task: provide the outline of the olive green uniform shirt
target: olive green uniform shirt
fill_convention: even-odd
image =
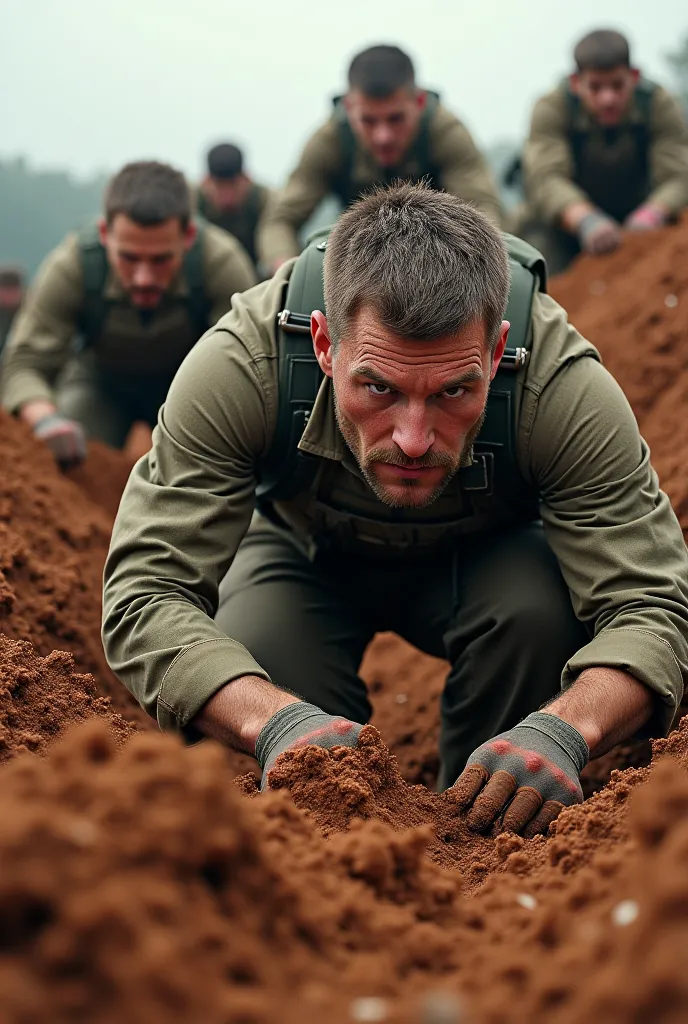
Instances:
[[[273,197],[260,224],[258,235],[259,257],[265,266],[272,267],[276,261],[297,255],[300,250],[298,231],[323,199],[331,192],[343,159],[338,118],[334,114],[307,142],[297,167],[290,176],[285,187]],[[445,190],[473,203],[495,223],[500,224],[502,212],[498,192],[490,169],[467,129],[454,114],[439,104],[431,115],[429,127],[429,157],[440,178],[438,185]],[[388,180],[388,172],[378,166],[372,156],[357,145],[352,173],[358,192]],[[428,171],[415,165],[413,146],[408,156],[394,171],[394,178],[417,177]]]
[[[0,383],[3,407],[14,413],[25,403],[39,399],[55,401],[54,382],[73,354],[84,293],[79,236],[71,233],[44,261],[14,323],[3,356]],[[103,292],[110,308],[100,336],[89,344],[101,369],[115,373],[172,374],[196,340],[197,331],[189,318],[185,302],[189,289],[182,273],[152,315],[143,319],[129,301],[115,275],[110,271]],[[256,282],[256,275],[248,257],[238,242],[222,230],[209,225],[203,229],[202,245],[206,295],[211,305],[210,322],[214,323],[230,309],[232,296],[251,287]]]
[[[559,87],[540,99],[535,105],[528,138],[523,151],[524,177],[529,214],[551,223],[556,223],[565,209],[574,203],[589,202],[590,198],[574,179],[574,160],[568,132],[569,118],[564,88]],[[663,88],[656,85],[651,100],[649,127],[649,164],[650,190],[642,200],[664,206],[670,214],[677,214],[688,205],[688,135],[679,103]],[[592,132],[591,165],[586,170],[588,177],[595,175],[594,157],[595,137],[599,135],[600,151],[607,150],[602,139],[604,131],[585,110],[580,110],[581,125]],[[625,143],[624,135],[630,133],[639,113],[632,103],[625,121],[618,128],[619,152]],[[598,174],[605,175],[605,163],[601,154]]]
[[[158,420],[152,451],[134,467],[120,506],[105,571],[103,641],[110,666],[162,728],[184,730],[209,698],[226,683],[244,674],[268,675],[247,649],[221,631],[214,622],[219,587],[249,526],[255,504],[257,468],[272,444],[278,404],[276,319],[292,264],[286,264],[273,279],[234,299],[232,311],[194,347],[175,378]],[[568,685],[587,667],[608,666],[625,669],[658,693],[667,727],[682,695],[688,666],[688,558],[679,524],[649,462],[649,454],[623,392],[599,362],[596,351],[568,324],[564,311],[547,295],[534,299],[532,356],[522,376],[517,455],[522,474],[541,493],[541,512],[547,539],[559,562],[578,617],[589,625],[595,636],[563,668],[563,685]],[[320,459],[341,508],[351,493],[354,505],[366,488],[381,521],[395,514],[375,498],[356,467],[337,427],[330,381],[324,380],[300,446]],[[310,494],[295,502],[294,527],[308,543]],[[475,534],[455,542],[475,545]]]

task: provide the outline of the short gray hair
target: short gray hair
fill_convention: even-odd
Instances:
[[[338,221],[329,238],[325,255],[324,272],[326,312],[331,340],[335,347],[346,335],[360,309],[369,305],[381,323],[400,337],[422,341],[459,333],[471,323],[484,322],[490,349],[496,344],[508,299],[510,280],[508,255],[502,235],[486,217],[469,204],[448,193],[434,190],[425,183],[399,182],[388,188],[379,187],[355,203]]]

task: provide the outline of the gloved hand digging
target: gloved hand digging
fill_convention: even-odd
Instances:
[[[617,248],[621,242],[622,234],[621,229],[617,222],[600,211],[595,211],[587,214],[581,221],[578,227],[578,237],[582,249],[586,252],[598,255],[610,252]]]
[[[33,426],[33,431],[36,438],[45,442],[52,452],[57,462],[64,468],[79,464],[87,455],[86,437],[83,429],[79,423],[68,418],[57,412],[53,412],[41,417]]]
[[[478,831],[484,831],[504,812],[501,824],[501,831],[521,832],[528,838],[545,831],[564,807],[581,802],[583,798],[579,777],[589,758],[589,751],[585,740],[575,728],[554,715],[536,711],[516,726],[478,747],[468,759],[465,769],[449,791],[463,808],[472,805],[467,821],[469,827]]]
[[[329,715],[310,703],[298,702],[283,708],[270,718],[259,734],[256,743],[255,754],[262,770],[261,791],[267,787],[269,773],[279,755],[288,750],[294,750],[312,745],[327,748],[338,746],[356,747],[360,730],[364,727],[341,717]]]

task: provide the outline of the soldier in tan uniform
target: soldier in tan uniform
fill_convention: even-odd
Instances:
[[[408,183],[367,196],[341,217],[328,240],[315,243],[271,280],[234,299],[233,308],[188,356],[173,383],[156,427],[152,452],[136,465],[123,496],[105,572],[103,640],[109,664],[161,726],[192,738],[207,735],[257,756],[266,782],[278,754],[305,745],[353,745],[371,712],[358,666],[375,631],[392,630],[452,664],[441,704],[441,787],[451,787],[475,828],[487,828],[509,803],[503,826],[531,834],[546,827],[562,807],[582,799],[578,776],[586,761],[639,730],[655,733],[668,729],[680,701],[688,668],[688,558],[678,522],[658,483],[629,405],[592,346],[568,324],[564,311],[546,294],[539,255],[514,238],[507,242],[483,215],[451,195]]]
[[[243,153],[235,144],[221,143],[210,149],[207,155],[207,174],[199,186],[197,194],[197,211],[204,219],[228,232],[238,239],[258,270],[257,229],[270,197],[270,190],[252,180],[245,170]]]
[[[688,137],[680,106],[665,89],[640,77],[639,71],[631,66],[628,41],[616,31],[600,30],[587,35],[575,48],[576,71],[556,89],[538,101],[533,112],[529,137],[522,154],[527,206],[518,233],[544,253],[551,274],[561,272],[581,250],[595,254],[611,251],[619,245],[624,230],[643,231],[671,222],[688,203]]]
[[[272,271],[299,252],[298,230],[327,195],[335,195],[345,207],[372,185],[402,179],[413,180],[428,179],[436,186],[472,202],[498,224],[501,217],[500,201],[490,169],[464,125],[439,102],[438,96],[417,87],[411,58],[395,46],[375,46],[357,55],[349,66],[347,95],[336,100],[332,117],[308,140],[298,164],[284,188],[269,206],[259,228],[259,251],[263,264]]]
[[[71,235],[46,259],[13,326],[3,358],[1,381],[3,406],[29,424],[64,466],[78,462],[85,455],[85,436],[96,438],[121,448],[134,423],[153,425],[176,370],[197,339],[229,309],[233,295],[254,285],[256,277],[248,257],[236,240],[210,224],[198,230],[191,217],[189,189],[182,174],[169,166],[153,162],[129,164],[111,180],[105,196],[105,218],[81,235]]]

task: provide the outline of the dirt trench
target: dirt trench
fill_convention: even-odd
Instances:
[[[583,805],[565,812],[545,839],[470,835],[450,798],[426,788],[436,776],[437,703],[446,668],[388,635],[375,639],[363,664],[376,712],[358,751],[304,750],[283,760],[274,793],[256,795],[248,761],[209,743],[190,748],[158,732],[111,675],[99,646],[100,578],[116,503],[129,467],[120,455],[96,448],[88,463],[66,480],[19,423],[0,416],[0,631],[0,921],[0,1017],[12,1024],[34,1022],[196,1021],[246,1024],[351,1019],[430,1023],[444,992],[451,1019],[474,1022],[677,1022],[688,1017],[683,941],[688,925],[688,722],[655,747],[652,765],[612,772],[611,780]],[[688,288],[681,275],[688,249],[688,225],[628,243],[615,257],[581,262],[551,287],[577,326],[595,343],[629,396],[684,529],[688,528],[686,403],[688,346]],[[627,747],[595,768],[589,787],[600,787],[614,766],[642,763],[645,751]]]

